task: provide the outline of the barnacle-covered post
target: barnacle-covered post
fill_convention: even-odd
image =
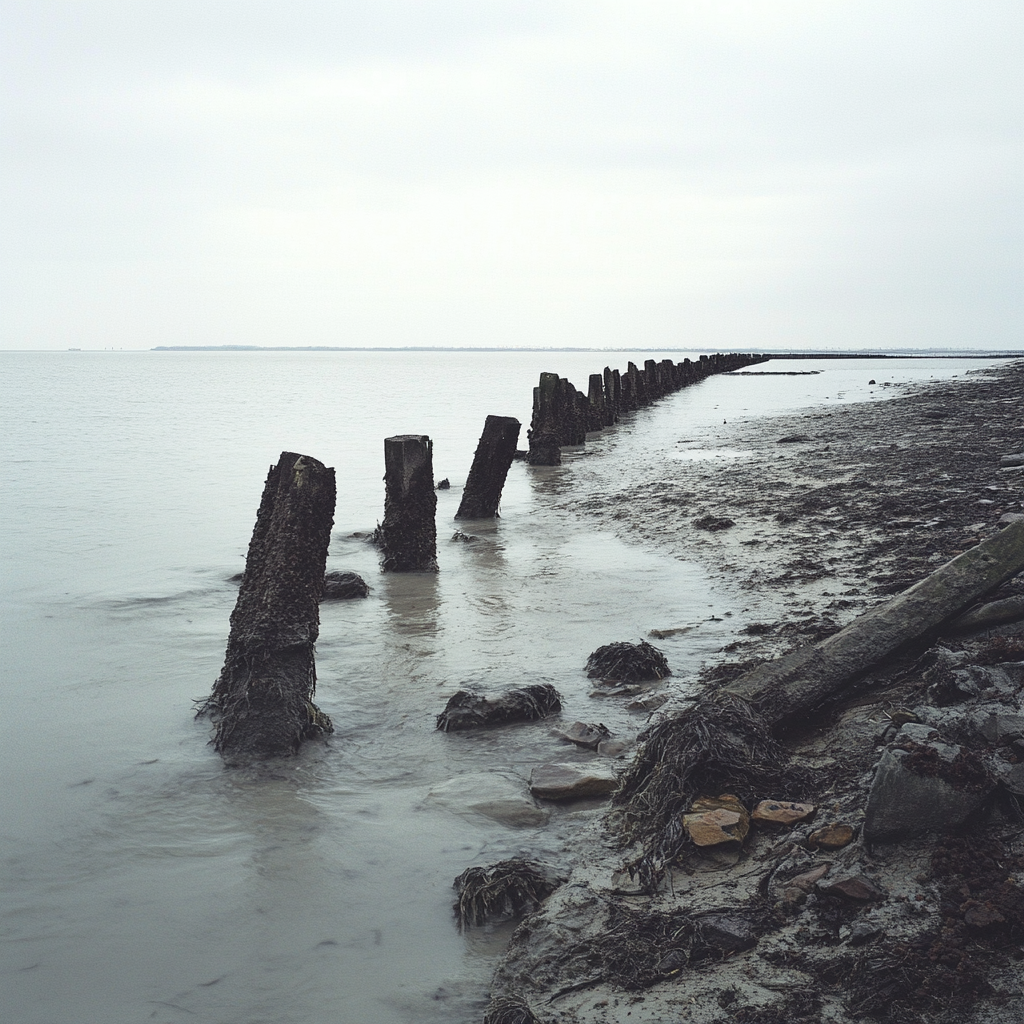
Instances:
[[[521,426],[520,422],[512,417],[488,415],[474,457],[464,490],[461,502],[455,518],[497,518],[502,490],[511,464],[514,459]]]
[[[555,373],[541,372],[538,387],[534,389],[533,415],[530,430],[528,431],[529,449],[527,460],[530,465],[557,465],[561,464],[560,447],[561,442],[559,401],[561,396],[560,379]]]
[[[436,571],[436,511],[437,497],[434,489],[431,439],[424,435],[398,435],[384,439],[385,463],[385,505],[384,520],[374,533],[374,540],[380,550],[382,571]]]
[[[224,666],[199,714],[208,714],[215,724],[214,745],[226,757],[255,758],[293,754],[303,740],[332,732],[331,720],[312,703],[316,679],[314,653],[319,627],[318,608],[324,586],[325,566],[335,506],[335,471],[310,457],[285,451],[269,470],[249,547],[245,570],[232,616]]]

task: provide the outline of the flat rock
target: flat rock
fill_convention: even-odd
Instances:
[[[796,888],[805,893],[809,893],[819,881],[827,875],[831,867],[831,863],[825,863],[817,866],[794,877],[788,880],[786,886]]]
[[[758,936],[754,926],[750,920],[739,913],[725,912],[713,912],[696,917],[701,938],[706,945],[724,954],[740,952],[751,948],[757,944]]]
[[[860,872],[856,872],[836,879],[826,884],[819,884],[818,891],[824,894],[839,896],[857,902],[869,902],[885,898],[885,893],[874,883]]]
[[[553,801],[570,800],[605,796],[613,792],[618,784],[618,775],[609,765],[602,763],[591,765],[568,763],[555,763],[536,766],[531,774],[530,789],[534,796]]]
[[[854,828],[848,824],[840,823],[831,823],[810,833],[807,839],[807,845],[813,849],[834,850],[842,849],[851,843],[855,834]]]
[[[595,750],[601,742],[608,739],[611,735],[610,731],[602,724],[588,724],[577,721],[564,730],[557,733],[560,738],[582,747]]]
[[[523,780],[518,777],[501,773],[480,772],[462,775],[433,787],[426,798],[428,802],[466,816],[480,815],[507,825],[521,827],[543,825],[548,819],[551,812],[538,806],[528,792]]]
[[[786,801],[764,800],[757,804],[751,814],[752,819],[762,823],[783,826],[789,826],[801,821],[809,819],[815,812],[815,805]]]
[[[729,843],[741,844],[749,831],[749,815],[740,801],[733,795],[723,795],[717,798],[699,797],[694,801],[690,813],[683,815],[683,825],[695,845],[703,847]]]
[[[1017,466],[1024,466],[1024,453],[1007,454],[1000,458],[1000,466],[1008,467]]]

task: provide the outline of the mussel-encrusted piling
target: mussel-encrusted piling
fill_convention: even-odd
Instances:
[[[385,467],[385,505],[383,522],[376,529],[373,539],[380,551],[380,563],[383,571],[436,571],[436,510],[437,498],[434,487],[432,461],[432,441],[426,435],[398,435],[384,439]]]
[[[455,518],[497,518],[502,490],[511,464],[514,459],[521,426],[520,422],[512,417],[488,415],[474,457],[464,490],[461,502]]]
[[[657,361],[649,358],[641,370],[631,361],[624,373],[605,367],[603,373],[589,374],[588,395],[583,395],[567,380],[551,373],[541,373],[539,386],[534,389],[534,405],[529,437],[528,462],[533,465],[559,465],[561,460],[560,447],[585,444],[586,434],[614,424],[621,413],[635,410],[711,375],[735,370],[764,361],[769,357],[747,354],[711,355],[702,355],[697,363],[686,358],[677,364],[668,359]]]
[[[557,465],[561,463],[560,451],[561,441],[560,437],[558,405],[560,393],[559,378],[557,374],[541,372],[538,387],[534,389],[533,412],[531,426],[528,432],[529,446],[527,460],[530,465]]]
[[[325,566],[336,499],[335,471],[307,456],[284,452],[268,474],[248,551],[245,570],[232,616],[224,666],[211,694],[197,713],[209,715],[215,724],[214,748],[229,758],[253,759],[294,753],[303,740],[332,732],[331,720],[312,703],[316,680],[314,651],[319,629],[319,604],[324,588]]]

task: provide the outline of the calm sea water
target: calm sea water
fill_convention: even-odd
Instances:
[[[681,685],[756,610],[750,597],[711,587],[699,568],[592,530],[556,507],[571,489],[605,487],[681,438],[711,440],[720,420],[887,395],[867,380],[903,382],[962,373],[989,364],[974,360],[773,362],[767,369],[822,370],[811,377],[714,377],[594,437],[557,469],[513,465],[496,522],[455,524],[452,519],[485,415],[516,415],[528,427],[532,390],[541,369],[561,373],[585,391],[587,375],[652,353],[68,353],[0,353],[0,435],[3,443],[0,724],[0,1019],[21,1024],[203,1020],[231,1024],[390,1024],[477,1020],[504,928],[457,934],[450,917],[452,879],[466,867],[523,852],[567,861],[574,831],[595,809],[554,808],[546,826],[513,827],[430,800],[431,789],[474,772],[500,772],[525,779],[539,761],[586,759],[538,724],[474,736],[439,734],[432,723],[449,695],[467,683],[490,689],[550,680],[565,697],[564,720],[602,721],[620,735],[634,735],[645,719],[616,701],[592,699],[582,665],[603,642],[641,639],[650,629],[700,623],[700,628],[661,643]],[[241,570],[266,471],[283,449],[308,453],[337,468],[338,502],[328,568],[354,570],[371,582],[370,599],[322,606],[317,699],[337,725],[333,739],[258,775],[224,769],[190,711],[219,673],[235,591],[227,578]],[[364,539],[383,513],[383,437],[420,432],[433,438],[435,478],[453,481],[438,504],[439,575],[381,575]],[[456,526],[479,537],[474,545],[450,541]]]

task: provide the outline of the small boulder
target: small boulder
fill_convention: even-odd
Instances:
[[[855,834],[854,828],[848,824],[838,823],[831,823],[810,833],[807,839],[807,846],[812,849],[833,850],[842,849],[851,843]]]
[[[816,884],[827,875],[831,867],[830,863],[823,863],[788,880],[786,884],[789,887],[793,887],[798,889],[805,893],[811,892]]]
[[[757,804],[751,814],[752,819],[763,824],[787,827],[810,818],[815,812],[815,805],[785,801],[763,800]]]
[[[369,591],[369,586],[358,574],[351,572],[332,571],[325,574],[325,582],[323,600],[339,600],[361,598],[367,598]]]
[[[859,872],[854,872],[825,884],[818,884],[818,891],[823,894],[843,897],[848,900],[856,902],[869,902],[884,899],[886,894],[875,883]]]
[[[933,832],[942,833],[957,829],[982,808],[996,783],[977,757],[962,749],[932,740],[929,744],[909,743],[910,749],[888,749],[883,755],[875,772],[868,797],[864,827],[865,838],[870,842],[887,842]]]
[[[756,945],[758,941],[758,936],[752,921],[738,913],[722,912],[713,912],[696,917],[695,921],[702,944],[719,953],[726,955],[744,951]]]
[[[601,742],[608,739],[611,735],[610,730],[602,724],[588,724],[577,721],[563,731],[556,733],[559,737],[578,746],[589,749],[596,749]]]
[[[449,700],[444,710],[436,719],[436,728],[445,732],[492,726],[513,722],[534,721],[561,710],[561,697],[551,684],[538,684],[511,690],[494,698],[464,690],[457,691]]]
[[[531,774],[530,789],[535,797],[555,801],[562,801],[607,796],[617,788],[618,776],[611,767],[603,763],[588,765],[572,763],[554,763],[535,766]]]
[[[1007,467],[1024,466],[1024,453],[1016,453],[1003,456],[1000,459],[1000,466]]]
[[[731,843],[742,844],[749,830],[749,815],[739,799],[729,793],[716,798],[700,797],[694,801],[690,812],[683,815],[683,826],[695,845],[703,847]]]

